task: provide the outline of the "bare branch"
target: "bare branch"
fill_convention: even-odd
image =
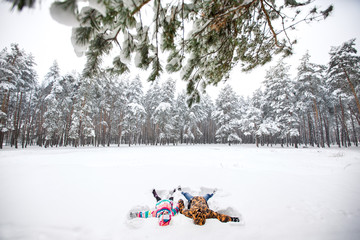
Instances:
[[[269,26],[274,38],[275,44],[277,47],[281,48],[281,47],[278,42],[277,38],[277,34],[275,32],[271,23],[270,17],[269,16],[267,10],[266,10],[263,2],[265,1],[261,0],[260,0],[261,4],[261,8],[263,11],[266,17],[267,22]]]

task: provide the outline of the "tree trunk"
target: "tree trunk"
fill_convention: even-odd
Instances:
[[[351,91],[355,99],[359,114],[360,114],[360,103],[355,90],[354,86],[351,81],[348,74],[345,69],[344,67],[343,70],[345,74],[347,80],[351,89]]]
[[[68,117],[67,115],[66,124],[64,138],[64,146],[67,146],[69,143],[69,134],[72,122],[72,117],[74,110],[74,103],[73,103],[70,110]]]
[[[348,105],[349,109],[351,114],[354,116],[355,116],[357,123],[358,121],[359,127],[360,125],[360,115],[355,113],[355,112],[350,105],[349,103]]]
[[[305,114],[303,114],[303,126],[304,130],[302,131],[303,133],[303,141],[306,147],[308,143],[308,142],[306,127]]]
[[[339,126],[338,119],[336,111],[336,107],[334,105],[334,114],[336,126],[336,141],[339,147],[341,147],[340,137]]]
[[[44,110],[44,105],[45,104],[41,103],[39,114],[39,115],[38,119],[39,123],[37,134],[38,138],[37,144],[41,147],[42,147],[44,143],[43,134],[43,128],[44,116],[45,108]]]
[[[20,121],[21,117],[20,116],[21,112],[21,108],[22,102],[23,94],[21,91],[20,96],[19,104],[18,104],[16,116],[14,120],[14,142],[15,148],[18,148],[18,138],[20,130]]]
[[[326,141],[327,146],[330,147],[330,135],[329,126],[328,119],[324,117],[323,116],[324,128],[325,126]]]
[[[353,119],[353,115],[351,113],[350,115],[351,121],[353,132],[353,142],[357,147],[358,145],[358,141],[356,131],[355,124]]]
[[[10,91],[9,89],[7,95],[5,92],[1,108],[1,111],[6,115],[5,118],[4,118],[0,120],[0,124],[5,128],[7,120],[8,108],[10,97]],[[2,129],[0,129],[0,149],[2,149],[3,144],[4,140],[5,132],[4,133]]]
[[[349,132],[346,124],[344,108],[342,102],[341,97],[339,97],[340,102],[341,112],[342,122],[344,130],[344,142],[348,141],[348,146],[351,146],[351,144]]]
[[[325,146],[324,132],[323,129],[323,122],[322,124],[323,120],[322,114],[320,111],[319,118],[320,116],[319,121],[320,119],[319,123],[320,127],[319,125],[320,129],[318,130],[320,130],[321,142],[321,147],[324,148]]]
[[[314,118],[315,120],[315,124],[313,125],[315,125],[316,141],[317,147],[320,147],[321,143],[320,132],[319,115],[319,113],[317,105],[315,99],[313,101],[313,106],[315,114]]]
[[[312,147],[314,147],[314,132],[312,126],[312,120],[309,112],[308,115],[308,119],[309,135],[309,142]]]

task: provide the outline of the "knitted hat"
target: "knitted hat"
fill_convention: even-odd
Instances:
[[[170,224],[171,219],[171,215],[167,214],[162,214],[159,218],[159,225],[162,226],[166,226]]]

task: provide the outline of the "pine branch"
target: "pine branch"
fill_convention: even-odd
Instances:
[[[278,42],[277,37],[277,35],[274,30],[269,16],[267,10],[265,8],[264,4],[264,0],[260,0],[261,5],[261,9],[262,9],[266,17],[267,22],[271,31],[272,32],[275,43],[276,46],[280,48],[281,48],[281,47]]]
[[[142,9],[141,8],[151,1],[152,0],[147,0],[145,1],[140,5],[134,9],[131,13],[131,16],[133,16],[138,12]]]

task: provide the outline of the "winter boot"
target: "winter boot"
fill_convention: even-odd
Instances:
[[[176,191],[176,189],[172,189],[174,190],[169,191],[169,200],[173,201],[174,198],[173,195]]]
[[[162,200],[161,199],[158,195],[155,189],[154,188],[152,192],[153,194],[153,195],[156,199],[158,201]]]

